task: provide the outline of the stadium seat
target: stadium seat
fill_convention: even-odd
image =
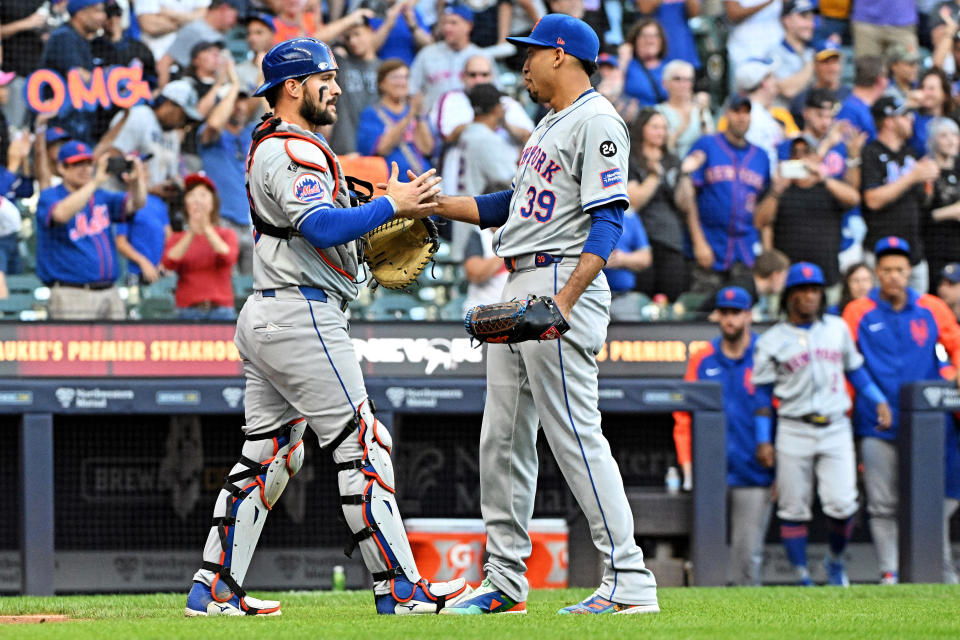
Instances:
[[[369,182],[374,185],[387,182],[389,175],[388,165],[383,157],[375,156],[363,156],[356,154],[349,154],[338,157],[345,175],[355,177]],[[382,195],[386,192],[374,188],[374,195]],[[400,177],[406,182],[406,176]]]
[[[25,293],[22,292],[18,293],[11,292],[9,296],[4,299],[0,299],[0,317],[5,318],[19,318],[21,311],[33,309],[35,302],[35,298],[33,292]]]
[[[157,296],[155,297],[147,297],[142,299],[138,308],[140,317],[145,320],[166,320],[176,318],[174,301],[172,296]]]
[[[409,319],[411,311],[417,308],[423,309],[421,302],[409,294],[386,293],[381,291],[373,300],[366,310],[367,318],[371,320],[384,320]]]
[[[36,288],[44,286],[38,277],[32,273],[20,273],[22,274],[6,275],[6,282],[8,289],[11,293],[33,293]]]
[[[232,284],[235,295],[240,296],[247,296],[253,291],[253,278],[252,274],[234,274],[232,277]]]
[[[234,274],[232,277],[232,284],[234,295],[234,304],[235,310],[239,313],[246,301],[253,291],[253,278],[252,274]]]
[[[155,282],[141,287],[141,299],[158,298],[168,298],[172,299],[177,280],[176,276],[166,276],[159,279]]]
[[[441,308],[440,315],[440,319],[446,321],[453,321],[462,322],[464,317],[463,309],[464,297],[456,297],[448,302]]]
[[[708,296],[707,294],[690,292],[683,292],[677,299],[675,303],[681,305],[684,309],[684,314],[676,319],[686,318],[684,319],[691,319],[705,315],[708,312],[702,308],[706,301]]]

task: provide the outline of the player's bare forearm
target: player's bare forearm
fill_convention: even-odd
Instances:
[[[554,296],[554,300],[563,315],[569,320],[571,310],[585,290],[595,279],[605,264],[603,258],[591,253],[582,253],[578,265],[563,288]]]
[[[437,197],[438,206],[433,213],[447,219],[479,225],[479,211],[476,202],[473,197],[467,196],[452,196],[441,195]]]

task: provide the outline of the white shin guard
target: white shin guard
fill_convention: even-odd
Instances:
[[[213,598],[219,602],[226,602],[235,594],[239,596],[242,604],[245,594],[242,585],[267,516],[293,475],[300,469],[303,463],[303,434],[307,424],[302,418],[266,434],[248,437],[244,443],[240,459],[231,470],[215,505],[213,523],[204,552],[204,562],[195,579],[210,585]]]
[[[391,437],[385,426],[375,418],[366,400],[345,430],[343,439],[332,444],[334,460],[337,464],[339,489],[344,516],[352,534],[353,542],[359,546],[365,563],[373,575],[375,594],[392,593],[401,601],[412,597],[412,589],[421,579],[403,525],[395,498],[394,473],[390,454],[392,443]]]

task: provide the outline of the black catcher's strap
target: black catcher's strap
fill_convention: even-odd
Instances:
[[[402,575],[403,573],[399,566],[395,566],[385,571],[372,574],[372,580],[377,581],[390,580]]]
[[[289,241],[293,237],[301,235],[294,227],[277,227],[265,221],[251,208],[250,212],[252,221],[255,228],[261,234]]]
[[[348,470],[355,470],[364,468],[367,464],[366,460],[361,459],[359,460],[354,460],[336,464],[335,468],[337,472]]]
[[[373,184],[368,181],[352,176],[344,175],[351,197],[351,206],[357,206],[371,201],[373,196],[374,189]],[[364,190],[364,192],[358,191],[358,187]]]

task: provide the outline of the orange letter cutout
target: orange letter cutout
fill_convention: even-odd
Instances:
[[[37,113],[57,113],[64,104],[66,89],[64,81],[55,71],[48,69],[39,69],[28,76],[26,92],[28,105]],[[45,101],[42,97],[42,89],[48,85],[52,90],[53,96]]]

